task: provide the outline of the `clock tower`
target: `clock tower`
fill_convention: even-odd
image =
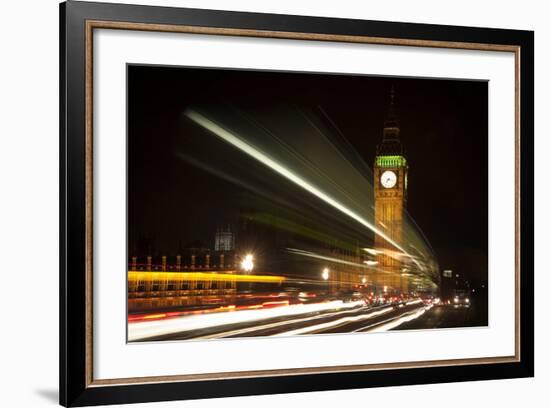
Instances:
[[[376,228],[400,246],[404,235],[403,227],[404,215],[407,197],[407,181],[408,165],[400,139],[400,130],[394,106],[394,90],[392,87],[389,111],[384,123],[382,142],[377,146],[374,167],[374,216]],[[374,244],[375,248],[379,252],[377,256],[379,272],[376,273],[375,280],[378,285],[388,292],[404,293],[408,291],[407,279],[402,276],[402,262],[397,255],[400,251],[392,244],[378,234],[375,234]]]

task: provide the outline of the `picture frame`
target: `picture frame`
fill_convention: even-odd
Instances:
[[[534,32],[527,31],[311,17],[69,1],[60,5],[60,403],[65,406],[80,406],[314,391],[528,377],[534,376],[534,68]],[[515,218],[514,247],[514,311],[514,354],[506,356],[406,361],[389,363],[338,365],[175,375],[133,376],[99,379],[94,374],[94,354],[99,349],[94,340],[94,302],[99,301],[93,289],[95,236],[94,231],[94,172],[99,163],[94,150],[94,111],[98,109],[94,96],[94,33],[101,29],[118,31],[182,34],[231,38],[248,38],[329,43],[336,47],[345,44],[367,44],[388,47],[405,47],[414,51],[422,49],[471,50],[513,54],[515,70],[514,129],[514,197]]]

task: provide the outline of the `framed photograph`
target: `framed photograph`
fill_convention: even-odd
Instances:
[[[533,157],[534,33],[523,31],[67,1],[60,6],[60,185],[60,404],[78,406],[524,377],[534,376],[533,270],[534,176]]]

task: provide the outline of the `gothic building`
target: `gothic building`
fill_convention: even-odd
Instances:
[[[384,124],[382,140],[377,147],[374,165],[374,183],[375,227],[383,234],[375,233],[375,248],[380,252],[378,256],[378,271],[375,278],[378,284],[394,292],[408,292],[407,279],[401,275],[403,266],[394,243],[401,244],[404,237],[403,225],[407,198],[407,181],[408,165],[405,155],[405,151],[400,139],[400,129],[395,110],[395,95],[392,87],[390,106]]]
[[[217,230],[215,236],[215,240],[214,251],[234,251],[234,234],[231,230],[230,226],[228,224],[227,229],[222,228]]]

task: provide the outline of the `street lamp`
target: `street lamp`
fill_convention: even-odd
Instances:
[[[330,276],[330,272],[328,268],[325,267],[322,271],[322,272],[321,276],[324,281],[326,281],[326,284],[327,296],[330,292],[330,285],[328,280]]]
[[[253,255],[251,254],[247,254],[244,258],[241,263],[241,267],[244,271],[249,272],[253,270],[254,266],[253,259]]]

